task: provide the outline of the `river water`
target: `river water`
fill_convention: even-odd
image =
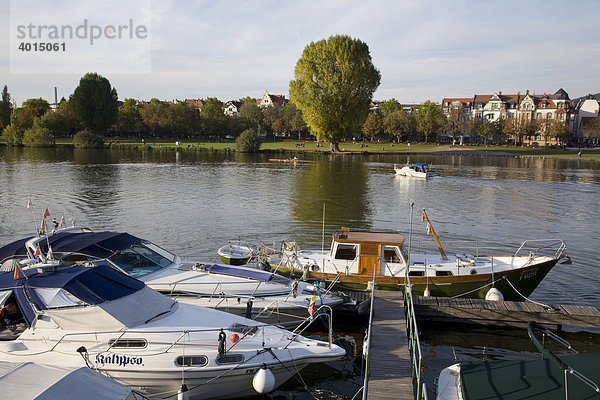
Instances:
[[[287,154],[246,154],[163,150],[145,151],[94,151],[67,149],[25,149],[0,147],[0,244],[32,234],[34,227],[32,212],[25,207],[30,197],[37,222],[46,207],[57,220],[63,215],[98,230],[120,230],[148,239],[180,255],[215,255],[217,248],[233,239],[278,243],[285,239],[295,241],[303,248],[321,248],[324,217],[327,247],[332,232],[342,226],[358,229],[410,231],[410,201],[414,201],[413,247],[433,251],[435,246],[419,217],[425,207],[435,229],[449,252],[461,250],[467,241],[471,247],[515,250],[524,239],[560,238],[566,241],[573,264],[556,266],[532,295],[532,299],[546,303],[579,304],[600,307],[600,222],[598,216],[600,201],[600,163],[595,161],[505,156],[406,154],[358,155],[298,155],[302,162],[271,162],[268,158],[288,158]],[[456,357],[475,357],[480,354],[510,357],[533,351],[528,344],[513,347],[524,331],[503,333],[472,329],[472,341],[456,340],[460,333],[429,326],[422,334],[426,359],[428,385],[433,386],[433,376]],[[361,386],[361,379],[351,360],[305,372],[309,393],[300,382],[291,382],[270,398],[326,399],[351,398]],[[436,174],[429,180],[419,180],[394,175],[393,163],[403,164],[407,162],[429,162]],[[596,333],[572,333],[572,339],[582,346],[597,348],[600,342]],[[361,334],[348,329],[337,333],[350,341],[360,342]]]

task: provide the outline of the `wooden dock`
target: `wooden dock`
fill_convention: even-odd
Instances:
[[[411,360],[408,345],[403,295],[401,291],[387,291],[375,290],[374,311],[371,333],[369,353],[369,376],[367,390],[367,399],[375,400],[392,399],[414,399],[414,393],[411,366]]]
[[[551,305],[547,307],[533,303],[506,301],[489,301],[478,299],[431,297],[414,296],[415,313],[419,321],[453,322],[492,326],[517,327],[525,327],[529,321],[535,321],[549,328],[559,328],[563,325],[570,325],[586,327],[600,327],[600,310],[594,307],[571,305]]]

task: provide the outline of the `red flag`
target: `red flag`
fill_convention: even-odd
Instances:
[[[42,218],[44,219],[49,216],[50,216],[49,210],[46,208],[43,214]]]
[[[308,311],[311,318],[312,318],[315,311],[315,305],[317,298],[316,296],[312,296],[308,307]]]
[[[14,274],[13,276],[14,280],[18,280],[19,279],[19,275],[21,271],[20,267],[19,267],[18,263],[15,263]]]
[[[429,235],[431,234],[431,230],[432,230],[431,224],[428,223],[427,225],[426,234]]]
[[[421,219],[424,223],[426,219],[426,214],[424,209],[422,215]]]
[[[45,220],[46,219],[42,219],[41,225],[40,228],[40,234],[44,234],[45,232],[46,227]]]

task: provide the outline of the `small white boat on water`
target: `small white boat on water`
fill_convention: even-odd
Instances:
[[[85,227],[71,227],[57,230],[50,234],[17,240],[0,248],[0,270],[13,270],[15,261],[32,256],[39,246],[40,254],[47,254],[50,246],[54,258],[66,261],[73,261],[105,259],[115,267],[135,278],[139,279],[152,288],[181,302],[214,308],[270,323],[298,322],[308,317],[308,306],[316,296],[315,307],[325,305],[333,307],[344,302],[343,298],[310,283],[291,280],[272,273],[252,268],[214,263],[179,257],[146,240],[124,233],[106,231],[95,232]]]
[[[394,163],[394,170],[397,175],[408,176],[422,178],[427,178],[431,176],[431,173],[429,165],[424,163],[416,163],[408,164],[408,162],[405,166],[399,167]]]
[[[223,399],[245,397],[270,392],[308,365],[340,359],[346,352],[336,345],[303,337],[283,329],[215,310],[177,302],[159,293],[137,280],[117,270],[106,261],[96,261],[93,266],[59,264],[53,261],[41,263],[30,259],[19,262],[14,272],[0,272],[0,305],[5,325],[0,343],[0,362],[32,362],[70,368],[89,367],[153,398],[176,398],[179,391],[186,391],[190,399]]]
[[[246,265],[252,258],[255,254],[254,249],[250,246],[246,244],[242,243],[238,243],[230,242],[230,243],[219,248],[217,252],[222,262],[228,265]]]

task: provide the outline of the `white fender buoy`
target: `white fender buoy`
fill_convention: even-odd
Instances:
[[[501,292],[497,288],[493,287],[486,293],[485,300],[492,301],[502,301],[505,299],[504,298]]]
[[[178,391],[177,396],[177,400],[187,400],[189,399],[188,390],[187,386],[183,383]]]
[[[256,373],[253,379],[252,383],[254,388],[257,393],[262,394],[270,393],[275,387],[275,378],[272,372],[268,369],[264,363],[263,365]]]
[[[423,294],[424,297],[430,297],[431,293],[430,295],[430,291],[428,287],[426,287]]]

